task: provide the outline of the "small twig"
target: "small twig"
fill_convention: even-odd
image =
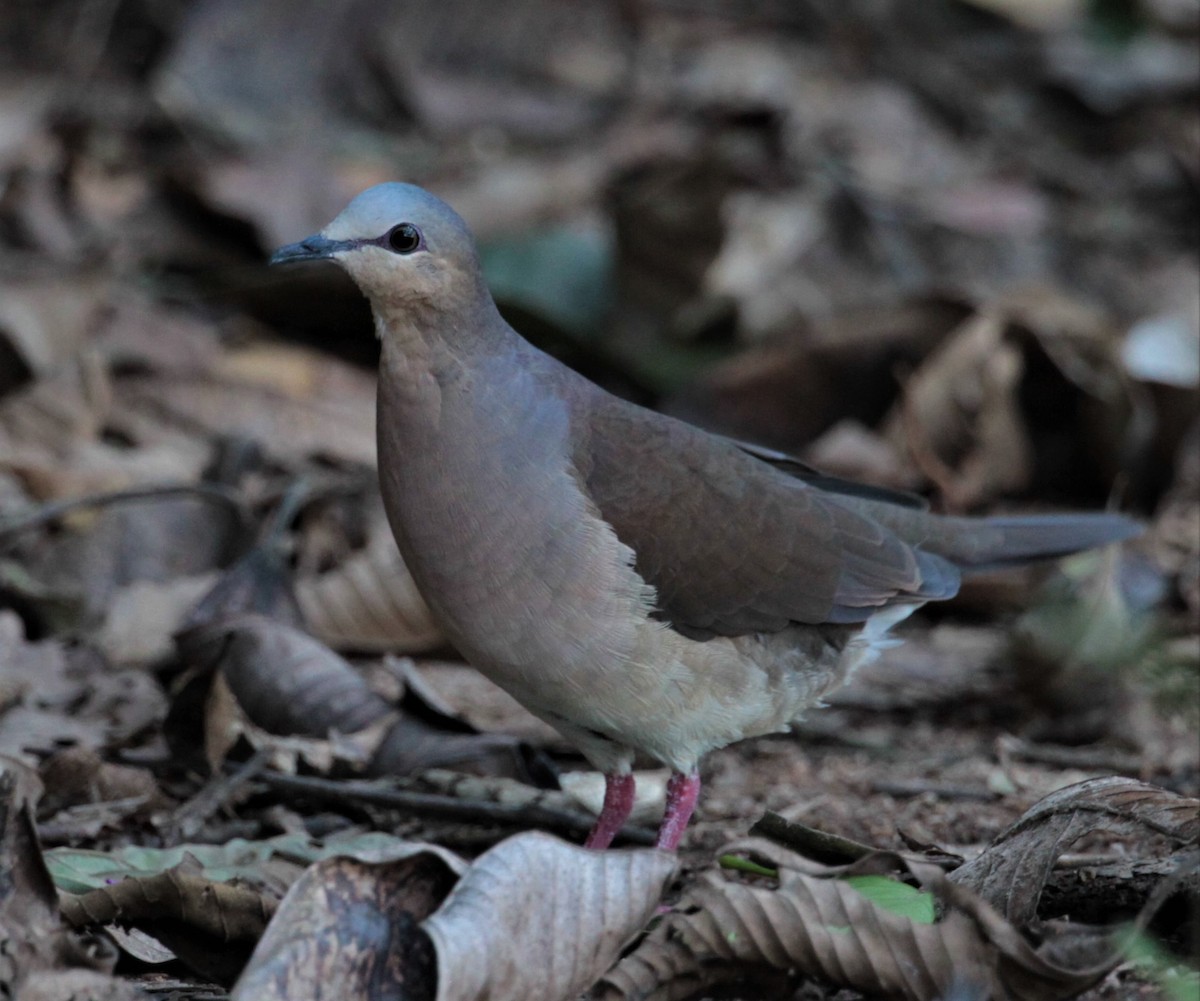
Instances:
[[[855,861],[880,850],[872,846],[796,823],[788,822],[779,814],[769,811],[749,829],[750,836],[760,836],[789,848],[807,857],[826,864],[837,865]]]
[[[377,784],[354,780],[338,781],[312,777],[290,776],[267,771],[258,778],[274,790],[341,803],[361,803],[444,819],[457,820],[470,823],[488,823],[522,827],[543,827],[575,835],[587,834],[595,823],[594,818],[580,812],[550,808],[536,804],[513,805],[392,789]],[[654,833],[642,827],[626,826],[619,836],[626,843],[649,846],[655,843]]]
[[[231,801],[238,791],[264,771],[271,760],[272,752],[264,747],[229,774],[216,776],[203,787],[197,794],[177,808],[164,826],[175,835],[168,840],[188,840],[196,834],[205,822]]]
[[[916,796],[931,794],[942,800],[961,800],[986,802],[998,799],[1000,794],[984,787],[961,786],[920,780],[896,780],[878,779],[871,782],[872,791],[895,796]]]
[[[948,853],[910,852],[895,852],[788,821],[776,813],[768,812],[748,831],[750,835],[766,838],[809,858],[827,865],[844,865],[885,850],[909,862],[935,865],[950,872],[962,865],[962,858]]]
[[[1069,853],[1059,856],[1054,863],[1054,869],[1068,869],[1089,868],[1126,863],[1137,861],[1128,855],[1112,853],[1106,854]]]
[[[113,828],[120,822],[145,807],[149,799],[146,794],[94,803],[83,803],[61,810],[50,819],[37,825],[38,837],[43,846],[55,846],[74,842],[81,838],[95,837],[98,831]]]
[[[291,482],[284,491],[268,523],[261,532],[262,545],[272,545],[277,544],[299,512],[314,494],[313,485],[305,478],[301,477]]]
[[[1137,776],[1141,771],[1141,762],[1137,756],[1103,748],[1080,748],[1057,745],[1031,743],[1017,737],[1005,736],[998,740],[999,747],[1009,755],[1028,761],[1056,766],[1089,770],[1111,771],[1119,774]]]
[[[77,510],[135,501],[154,500],[175,496],[190,496],[227,506],[237,519],[239,528],[244,528],[247,521],[246,513],[240,500],[231,490],[214,484],[196,483],[136,488],[46,503],[30,511],[21,513],[0,522],[0,542],[11,536],[52,523]]]

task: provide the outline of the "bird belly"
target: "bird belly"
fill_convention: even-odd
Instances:
[[[574,701],[543,717],[579,746],[598,768],[609,771],[617,749],[632,749],[656,759],[678,771],[690,772],[707,752],[743,739],[785,731],[808,709],[842,684],[853,671],[898,641],[887,638],[888,629],[918,607],[914,604],[883,609],[864,625],[799,625],[774,633],[691,640],[648,618],[640,622],[636,649],[619,669],[594,678],[593,697],[582,709]]]

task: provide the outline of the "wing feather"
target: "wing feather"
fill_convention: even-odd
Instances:
[[[912,547],[883,525],[829,493],[754,456],[732,441],[598,392],[572,403],[577,412],[576,464],[599,511],[636,555],[636,569],[657,590],[659,615],[681,631],[697,637],[778,631],[793,623],[857,622],[890,604],[948,597],[958,589],[958,572],[950,562]]]

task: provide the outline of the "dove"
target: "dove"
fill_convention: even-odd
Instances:
[[[925,603],[953,598],[965,575],[1106,545],[1138,534],[1138,522],[1114,512],[978,518],[940,516],[907,496],[826,476],[778,453],[734,441],[613,396],[526,342],[501,316],[485,282],[472,233],[451,207],[420,187],[396,181],[364,190],[320,233],[275,251],[271,264],[332,260],[344,269],[369,301],[381,347],[377,403],[379,481],[389,523],[418,588],[445,635],[471,664],[573,743],[606,778],[604,804],[586,845],[608,848],[633,809],[635,756],[649,757],[672,769],[657,847],[676,851],[700,794],[699,762],[707,752],[746,738],[782,731],[890,643],[889,630]]]

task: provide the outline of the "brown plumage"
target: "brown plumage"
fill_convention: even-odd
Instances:
[[[675,848],[699,793],[696,766],[703,753],[733,741],[782,729],[885,644],[888,629],[923,603],[955,595],[963,573],[1071,552],[1136,535],[1137,524],[1119,515],[1095,514],[988,519],[940,518],[906,497],[825,477],[779,455],[731,441],[612,397],[522,340],[500,317],[482,279],[470,232],[447,205],[412,185],[388,184],[365,191],[319,235],[277,251],[273,263],[332,258],[345,268],[371,302],[382,347],[378,414],[380,486],[398,545],[436,619],[468,660],[574,742],[608,778],[605,807],[588,844],[604,848],[621,827],[632,804],[631,762],[636,751],[656,758],[674,769],[659,845]]]

